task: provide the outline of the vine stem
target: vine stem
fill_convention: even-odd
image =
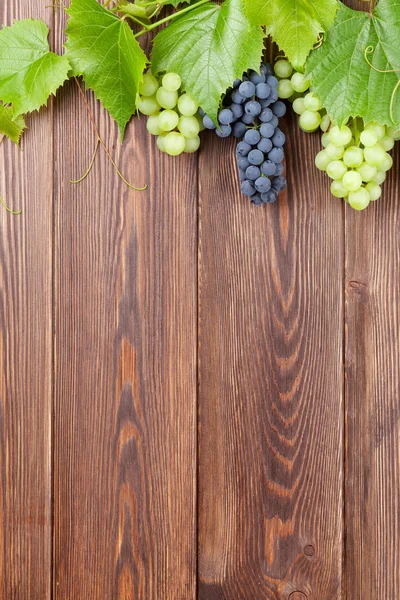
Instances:
[[[86,98],[82,90],[79,81],[75,76],[75,81],[82,99],[84,103],[95,132],[97,137],[97,143],[95,151],[88,169],[86,173],[79,180],[70,183],[78,183],[87,177],[90,171],[93,166],[96,156],[99,143],[109,159],[115,170],[118,175],[125,184],[132,189],[138,191],[143,191],[148,188],[146,184],[144,187],[136,187],[129,183],[126,178],[122,174],[103,141],[93,115]]]
[[[145,29],[137,33],[134,37],[136,38],[158,27],[163,24],[168,22],[200,6],[209,2],[209,0],[200,0],[200,1],[181,10],[152,24]]]
[[[0,202],[7,211],[8,212],[14,215],[19,215],[22,213],[22,209],[15,211],[8,207],[1,196],[0,197]]]

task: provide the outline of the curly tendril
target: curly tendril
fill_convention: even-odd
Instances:
[[[371,68],[377,72],[384,74],[387,73],[400,73],[400,69],[381,70],[374,66],[367,56],[373,54],[375,50],[374,46],[370,45],[365,49],[364,56],[367,63]],[[393,123],[397,126],[398,122],[394,120],[394,115],[393,111],[394,107],[394,103],[398,88],[400,87],[400,78],[392,93],[390,105],[390,117]]]
[[[14,215],[19,215],[22,213],[22,209],[15,211],[8,207],[1,196],[0,197],[0,202],[7,211],[8,212]]]

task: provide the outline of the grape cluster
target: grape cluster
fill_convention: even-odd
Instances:
[[[160,150],[172,156],[176,156],[184,152],[189,153],[196,152],[200,146],[199,132],[204,128],[201,117],[198,112],[199,108],[197,104],[188,94],[181,90],[182,83],[179,75],[175,73],[167,73],[159,81],[149,69],[144,75],[143,81],[139,87],[138,111],[148,116],[147,129],[153,135],[157,136],[157,145]]]
[[[242,193],[250,198],[253,203],[257,205],[275,202],[279,194],[286,186],[286,180],[282,177],[283,169],[285,136],[279,128],[279,118],[283,117],[286,112],[286,105],[278,99],[278,80],[273,74],[273,67],[269,64],[261,64],[260,73],[250,70],[243,75],[242,79],[237,79],[224,98],[222,106],[218,114],[218,129],[209,116],[200,110],[203,115],[203,123],[206,129],[214,130],[218,136],[224,138],[232,135],[238,139],[244,138],[237,146],[236,152]]]

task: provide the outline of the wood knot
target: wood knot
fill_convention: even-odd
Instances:
[[[353,289],[358,289],[363,287],[367,287],[367,284],[361,281],[356,280],[352,280],[350,281],[349,282],[349,287],[351,287]]]
[[[308,596],[304,594],[305,593],[298,591],[296,591],[291,593],[288,600],[307,600]]]
[[[310,557],[314,555],[315,553],[315,549],[313,545],[309,544],[304,547],[303,551],[305,555]]]

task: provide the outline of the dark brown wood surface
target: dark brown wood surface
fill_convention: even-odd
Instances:
[[[301,133],[292,115],[285,118],[288,189],[278,204],[261,209],[248,204],[238,191],[233,142],[205,134],[200,154],[173,159],[160,154],[142,119],[132,121],[123,147],[114,124],[88,91],[85,95],[105,142],[125,175],[135,185],[149,184],[145,192],[130,190],[119,178],[102,149],[89,176],[79,186],[69,183],[85,171],[97,141],[85,105],[74,81],[69,83],[40,115],[32,115],[21,153],[6,141],[0,147],[1,193],[11,206],[24,208],[21,217],[0,211],[0,599],[21,600],[394,600],[400,599],[399,332],[399,150],[382,199],[362,214],[355,213],[330,196],[328,181],[313,165],[320,137]],[[42,17],[52,27],[51,44],[60,49],[65,18],[35,0],[5,0],[0,9],[3,24],[25,16]]]

